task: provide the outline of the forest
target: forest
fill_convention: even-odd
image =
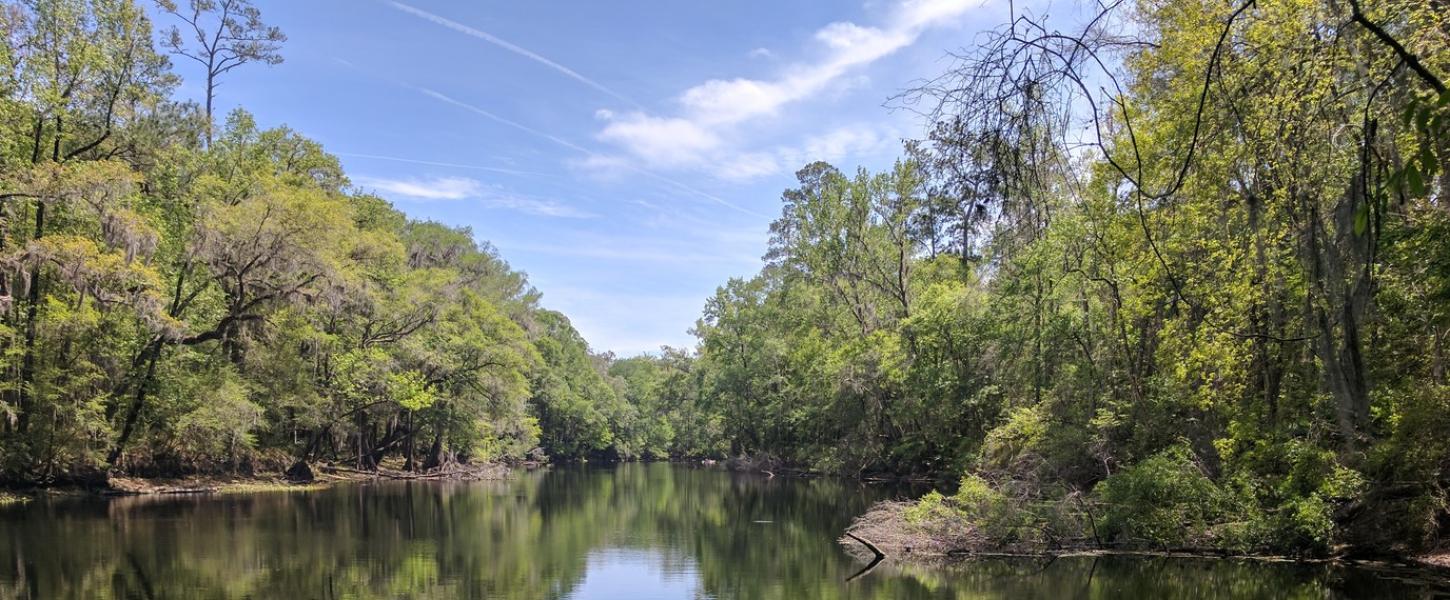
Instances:
[[[454,461],[520,459],[541,452],[555,458],[664,456],[656,426],[625,402],[624,378],[610,373],[610,358],[593,355],[565,316],[539,307],[540,294],[490,246],[465,229],[410,219],[381,198],[356,190],[333,155],[290,128],[261,126],[245,111],[213,117],[214,94],[229,71],[280,62],[285,33],[264,23],[258,8],[237,0],[162,5],[179,25],[158,29],[132,0],[39,0],[3,3],[0,25],[0,197],[3,201],[0,259],[0,480],[41,483],[91,480],[109,471],[143,474],[206,471],[279,471],[298,461],[330,460],[367,469],[392,456],[411,471]],[[172,59],[206,65],[205,98],[178,99]]]
[[[1450,97],[1441,74],[1450,73],[1450,11],[1443,2],[1249,1],[1149,1],[1093,6],[1069,29],[1026,13],[979,37],[939,78],[917,83],[892,101],[929,119],[931,127],[888,171],[846,171],[821,162],[804,166],[773,224],[766,265],[756,276],[730,280],[708,301],[697,327],[698,353],[654,359],[653,397],[682,417],[672,454],[762,455],[798,468],[855,475],[920,474],[961,479],[954,494],[931,494],[903,515],[907,523],[978,532],[993,543],[1050,545],[1075,536],[1154,548],[1208,548],[1313,555],[1349,550],[1411,552],[1437,547],[1450,524],[1450,389],[1446,357],[1450,333]]]
[[[993,539],[1026,540],[1076,533],[1141,545],[1320,555],[1348,548],[1411,553],[1435,547],[1450,528],[1450,175],[1450,7],[1441,0],[1146,0],[1084,5],[1070,24],[1025,12],[964,44],[939,78],[913,83],[889,103],[929,123],[889,170],[871,171],[810,163],[783,194],[760,272],[722,284],[693,328],[698,346],[627,358],[593,352],[565,315],[540,307],[541,293],[469,230],[414,219],[351,184],[335,156],[290,128],[259,125],[245,110],[213,116],[213,99],[230,70],[281,62],[285,35],[242,0],[161,4],[172,21],[157,26],[133,0],[22,0],[2,4],[0,33],[0,480],[40,484],[93,479],[106,473],[279,472],[298,462],[329,461],[367,470],[391,459],[414,471],[460,461],[744,458],[771,468],[854,476],[913,476],[954,482],[908,509],[913,523],[967,523]],[[204,98],[179,98],[172,60],[199,62],[207,74]]]

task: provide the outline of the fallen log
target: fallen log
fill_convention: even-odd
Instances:
[[[860,543],[873,553],[874,559],[862,569],[854,574],[848,577],[845,581],[849,582],[862,576],[870,572],[884,560],[886,556],[876,545],[866,539],[847,531],[844,535]]]
[[[325,472],[336,472],[363,475],[377,479],[404,480],[433,480],[456,479],[462,480],[479,479],[494,479],[499,478],[507,474],[507,468],[499,465],[482,465],[475,467],[443,467],[430,472],[414,473],[381,468],[374,470],[363,470],[339,466],[323,465],[319,468]],[[499,470],[503,472],[494,472]]]

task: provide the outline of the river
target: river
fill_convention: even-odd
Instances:
[[[906,495],[909,491],[834,479],[787,479],[665,464],[626,464],[613,467],[558,467],[498,481],[462,483],[413,482],[343,485],[320,491],[206,495],[53,499],[0,507],[0,600],[70,598],[358,598],[474,598],[610,600],[890,598],[894,599],[1027,598],[1155,599],[1160,598],[1430,598],[1446,592],[1389,572],[1338,566],[1228,560],[1115,557],[973,562],[945,569],[884,564],[848,582],[864,565],[835,542],[843,528],[877,499]]]

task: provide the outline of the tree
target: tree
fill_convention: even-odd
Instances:
[[[53,188],[69,171],[38,165],[109,158],[120,150],[111,144],[116,132],[143,118],[174,83],[164,58],[152,48],[150,25],[140,8],[131,2],[85,2],[77,0],[33,0],[6,12],[8,79],[17,97],[32,99],[5,115],[12,119],[9,133],[29,140],[28,147],[13,146],[27,154],[21,157],[12,156],[4,163],[14,165],[24,160],[51,174]],[[23,317],[7,313],[7,324],[23,336],[15,386],[5,391],[17,414],[17,429],[26,431],[34,405],[33,388],[37,368],[37,327],[42,315],[48,273],[33,261],[28,271],[9,275],[24,280],[24,300],[11,305],[24,307]],[[55,196],[38,190],[11,189],[1,195],[8,207],[16,200],[33,200],[31,227],[16,229],[9,218],[0,234],[0,250],[38,243],[52,230],[54,221],[65,222],[67,214],[54,212],[68,207]],[[12,298],[13,281],[0,282],[0,296]],[[11,186],[25,179],[8,181]]]
[[[209,145],[212,140],[213,106],[220,77],[235,68],[253,62],[261,62],[270,65],[280,64],[284,59],[279,51],[287,38],[280,28],[263,24],[259,10],[248,0],[187,0],[187,10],[182,10],[174,0],[157,0],[158,5],[165,11],[179,18],[189,30],[184,34],[178,25],[166,30],[163,46],[173,53],[194,60],[205,69],[205,96],[204,109],[207,122],[206,140]]]

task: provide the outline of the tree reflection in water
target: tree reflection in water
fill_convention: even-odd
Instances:
[[[1248,561],[1129,558],[1066,558],[1053,561],[980,561],[948,569],[895,565],[889,560],[860,579],[845,581],[864,566],[834,541],[847,524],[875,500],[904,492],[833,479],[791,480],[661,464],[628,464],[610,468],[565,467],[494,482],[349,485],[319,492],[41,501],[0,509],[0,600],[54,598],[513,598],[525,599],[678,598],[762,599],[901,598],[1429,598],[1434,591],[1367,572],[1323,565],[1268,564]]]

